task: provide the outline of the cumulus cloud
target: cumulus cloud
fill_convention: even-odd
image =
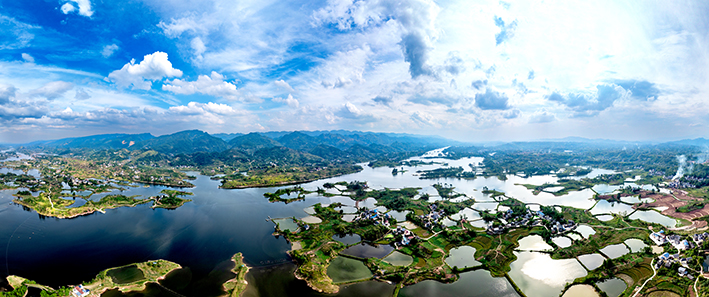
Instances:
[[[176,79],[169,81],[161,87],[163,90],[172,92],[177,94],[188,95],[199,93],[212,96],[219,97],[231,100],[235,100],[239,99],[239,93],[235,84],[226,81],[224,76],[214,71],[213,70],[210,76],[204,75],[199,75],[197,81],[191,81]]]
[[[295,91],[288,83],[283,80],[276,80],[274,83],[276,86],[290,92],[294,92]]]
[[[78,14],[90,18],[93,14],[92,6],[90,0],[70,0],[61,6],[62,13],[67,14],[71,13],[76,11],[76,8],[72,2],[78,5]]]
[[[457,75],[461,73],[461,72],[465,70],[464,63],[463,59],[462,59],[455,53],[449,53],[449,57],[446,59],[444,69],[448,72],[453,75]]]
[[[434,1],[428,0],[397,1],[393,0],[375,1],[337,1],[329,0],[327,6],[313,13],[312,18],[315,25],[326,23],[334,23],[339,30],[350,30],[354,28],[365,28],[373,26],[378,26],[391,20],[399,23],[401,38],[400,44],[406,62],[409,62],[409,71],[413,79],[422,75],[434,75],[435,73],[427,63],[433,42],[438,36],[438,31],[435,26],[437,16],[440,9]]]
[[[378,96],[372,99],[372,101],[374,101],[376,103],[388,106],[393,102],[393,98],[392,97],[382,96]]]
[[[520,113],[520,111],[516,109],[512,110],[510,110],[503,112],[502,116],[506,119],[513,119],[519,117]]]
[[[472,87],[478,90],[480,90],[487,85],[488,81],[489,80],[475,80],[477,81],[473,81],[471,85]]]
[[[299,101],[296,99],[290,94],[289,94],[287,98],[274,97],[272,100],[273,102],[284,103],[293,108],[298,108],[299,106]]]
[[[530,123],[548,123],[556,120],[556,117],[552,114],[546,111],[542,111],[534,114],[530,117],[529,122]]]
[[[412,115],[411,113],[410,119],[419,124],[420,125],[427,126],[431,126],[438,127],[439,125],[436,120],[435,117],[428,113],[421,111],[415,111]]]
[[[336,113],[337,115],[342,117],[349,118],[357,118],[363,115],[363,112],[353,104],[349,102],[346,102]]]
[[[35,96],[43,97],[52,100],[63,96],[67,91],[71,90],[75,86],[71,83],[62,81],[55,81],[46,84],[39,88],[30,92],[30,95]]]
[[[494,91],[488,88],[485,93],[480,93],[476,94],[475,99],[475,106],[481,109],[486,110],[505,110],[510,108],[508,104],[508,98],[505,94]]]
[[[412,32],[402,37],[401,45],[404,55],[405,61],[409,63],[409,71],[413,79],[422,75],[431,75],[434,73],[426,63],[428,59],[428,52],[430,49],[424,37],[418,32]]]
[[[103,47],[101,53],[104,58],[107,58],[113,55],[119,48],[119,46],[115,44],[111,44]]]
[[[135,89],[139,89],[150,90],[153,81],[161,80],[165,77],[181,77],[183,73],[179,70],[172,67],[172,63],[168,59],[167,53],[158,51],[154,53],[146,55],[143,60],[139,64],[135,64],[135,59],[131,60],[130,63],[124,65],[121,69],[113,71],[109,74],[108,79],[113,82],[122,87],[131,87]]]
[[[344,88],[365,82],[363,77],[371,50],[368,45],[347,51],[341,51],[334,53],[330,59],[320,67],[317,71],[320,76],[326,78],[322,80],[321,85],[326,88]]]
[[[579,117],[596,115],[600,112],[612,106],[614,102],[621,99],[630,97],[631,93],[620,86],[613,84],[600,84],[596,86],[596,93],[583,92],[571,93],[564,95],[557,92],[553,92],[547,96],[548,100],[562,104],[575,112],[575,116]]]
[[[208,113],[216,114],[221,115],[232,115],[239,114],[239,112],[229,105],[210,102],[206,103],[191,102],[186,105],[176,106],[170,107],[169,110],[170,111],[177,114],[188,115],[200,115]]]
[[[76,9],[73,4],[69,3],[66,3],[62,5],[61,8],[62,13],[67,14],[71,13],[72,12]]]
[[[14,86],[0,83],[0,104],[5,104],[9,102],[11,97],[15,97],[15,94],[17,90]]]
[[[22,59],[29,63],[34,63],[35,61],[35,60],[31,55],[26,53],[22,53],[21,55]]]
[[[611,82],[631,92],[631,96],[636,99],[643,100],[656,100],[661,93],[655,84],[644,80],[637,80],[630,79],[626,80],[614,80]]]
[[[88,92],[81,88],[77,88],[77,89],[75,93],[75,99],[79,100],[83,100],[90,99],[91,97],[88,93]]]
[[[495,15],[494,20],[496,26],[500,28],[500,32],[495,35],[496,45],[499,45],[505,41],[513,37],[517,24],[516,20],[508,24],[507,24],[499,17]]]
[[[36,118],[40,117],[47,112],[46,106],[40,102],[24,101],[16,98],[17,89],[12,85],[0,83],[0,122],[15,121],[13,120],[24,118]]]
[[[46,114],[47,114],[48,110],[45,106],[38,104],[30,102],[20,101],[14,101],[8,104],[4,104],[0,105],[0,120],[6,121],[10,121],[27,118],[40,118]]]

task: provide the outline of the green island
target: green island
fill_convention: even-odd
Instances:
[[[165,189],[160,192],[164,195],[161,195],[149,198],[154,201],[153,208],[161,208],[174,209],[179,207],[193,200],[178,198],[181,196],[193,195],[193,193],[181,191]]]
[[[223,286],[225,292],[227,292],[226,296],[232,297],[236,297],[240,296],[245,291],[248,284],[246,280],[246,274],[249,270],[249,268],[243,261],[243,255],[240,253],[236,253],[231,259],[234,264],[234,268],[230,271],[235,274],[235,277],[225,282]]]
[[[85,204],[74,208],[69,207],[74,203],[73,201],[59,198],[52,199],[51,195],[41,193],[36,197],[25,191],[21,191],[14,195],[17,197],[13,202],[33,210],[42,216],[62,218],[71,218],[79,216],[86,215],[96,212],[104,212],[108,209],[112,209],[122,207],[132,207],[153,201],[149,199],[139,199],[122,195],[108,195],[95,202],[87,199]]]
[[[222,180],[222,188],[229,189],[235,189],[255,187],[267,187],[289,185],[304,183],[321,179],[354,173],[361,171],[363,167],[356,165],[350,166],[328,167],[295,167],[279,168],[275,167],[257,170],[252,170],[245,174],[239,172],[225,176]]]
[[[0,296],[7,297],[21,297],[26,295],[28,288],[36,288],[41,290],[41,296],[46,297],[91,296],[99,296],[109,290],[117,290],[124,292],[145,291],[147,283],[157,283],[174,271],[183,268],[179,264],[164,260],[153,260],[149,261],[110,268],[100,272],[95,278],[78,285],[65,286],[57,289],[41,285],[21,277],[12,275],[8,276],[7,281],[14,290],[7,292],[0,292]],[[243,263],[243,254],[237,253],[231,258],[235,266],[231,271],[235,274],[234,278],[227,280],[223,285],[225,296],[236,297],[240,296],[246,288],[245,276],[250,268]]]
[[[124,266],[106,269],[98,274],[94,279],[79,285],[74,285],[62,287],[56,290],[46,286],[39,285],[32,281],[13,275],[7,277],[8,282],[14,290],[10,292],[0,292],[0,296],[25,296],[28,287],[34,287],[42,290],[42,296],[54,296],[58,297],[73,296],[77,294],[86,294],[78,296],[84,296],[92,293],[98,296],[108,290],[117,289],[123,292],[140,291],[144,290],[147,283],[156,283],[172,271],[182,268],[179,264],[164,260],[152,260],[146,262],[130,264]]]

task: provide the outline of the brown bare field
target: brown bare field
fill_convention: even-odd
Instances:
[[[654,199],[655,201],[651,203],[644,203],[632,206],[635,208],[649,208],[664,207],[668,208],[660,212],[664,215],[685,220],[692,221],[698,218],[704,217],[709,215],[709,205],[705,205],[702,209],[698,209],[690,212],[685,213],[677,212],[676,209],[682,206],[687,205],[688,201],[702,201],[702,199],[688,196],[687,192],[679,190],[673,190],[674,197],[671,195],[659,193],[651,194],[645,193],[641,194],[641,197],[646,197]],[[707,222],[701,221],[693,222],[692,227],[700,228],[707,226]]]

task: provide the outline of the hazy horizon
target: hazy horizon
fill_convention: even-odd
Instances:
[[[350,130],[434,135],[465,142],[523,141],[572,137],[657,142],[708,137],[709,89],[709,1],[662,2],[620,2],[434,1],[247,1],[203,0],[186,2],[169,0],[119,1],[72,0],[0,1],[0,143],[16,143],[113,133],[148,133],[162,135],[195,128],[213,134],[305,130]]]
[[[575,139],[582,139],[590,141],[609,141],[626,142],[649,143],[660,143],[684,140],[691,140],[704,137],[685,138],[663,139],[632,140],[624,139],[596,138],[591,138],[576,136],[570,136],[555,138],[516,139],[502,140],[487,140],[475,141],[463,139],[458,139],[429,134],[419,134],[407,132],[390,132],[376,131],[354,130],[341,129],[335,130],[290,130],[268,131],[225,132],[215,133],[211,133],[198,129],[187,129],[184,130],[161,134],[146,132],[134,132],[97,133],[82,135],[42,139],[38,139],[30,141],[20,142],[0,142],[0,144],[9,145],[17,145],[26,144],[38,141],[52,141],[70,138],[77,138],[101,135],[110,134],[150,134],[155,137],[163,136],[190,130],[197,130],[208,133],[213,136],[219,134],[237,134],[260,133],[270,133],[315,132],[344,131],[370,133],[383,133],[402,134],[425,137],[440,138],[464,143],[475,144],[498,143],[523,142],[543,142],[548,141],[550,142],[571,139],[570,143]]]

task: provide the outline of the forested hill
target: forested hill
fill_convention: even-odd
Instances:
[[[302,165],[323,166],[342,165],[379,160],[399,160],[428,150],[459,143],[454,141],[433,137],[411,135],[347,131],[328,131],[316,132],[310,131],[250,133],[246,134],[220,134],[216,136],[197,130],[189,130],[156,137],[150,134],[107,134],[30,143],[20,147],[22,149],[85,157],[97,160],[128,160],[135,164],[154,166],[216,167],[225,166],[239,167],[286,166],[298,166]]]

